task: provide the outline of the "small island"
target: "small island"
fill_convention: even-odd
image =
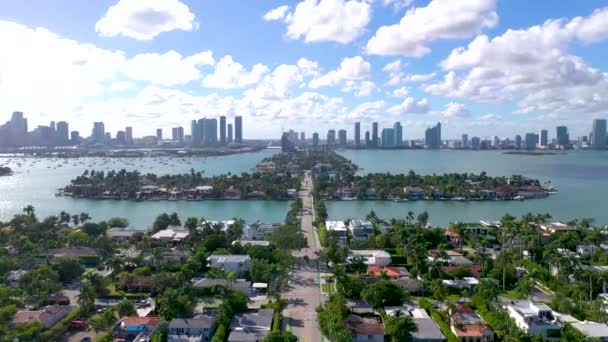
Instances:
[[[12,171],[10,167],[4,167],[0,166],[0,176],[8,176],[12,174]]]

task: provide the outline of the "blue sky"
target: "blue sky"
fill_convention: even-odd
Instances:
[[[365,130],[375,120],[386,126],[401,120],[406,138],[420,138],[426,126],[442,121],[446,139],[465,133],[481,136],[510,136],[547,127],[553,136],[554,127],[562,123],[570,127],[572,136],[587,135],[594,117],[608,117],[608,1],[588,0],[533,1],[515,0],[356,0],[250,1],[124,0],[118,1],[32,0],[0,2],[0,121],[5,121],[13,110],[23,110],[33,126],[63,119],[87,136],[94,121],[104,121],[112,132],[132,124],[138,136],[153,134],[156,127],[189,126],[189,120],[205,116],[244,115],[246,138],[277,137],[283,128],[324,134],[328,128],[346,128],[351,132],[354,121],[361,121]]]

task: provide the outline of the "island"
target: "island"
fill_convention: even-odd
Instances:
[[[0,166],[0,176],[8,176],[12,174],[12,171],[10,167],[4,167]]]

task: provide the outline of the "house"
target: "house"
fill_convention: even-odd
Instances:
[[[168,327],[167,342],[209,342],[213,334],[216,324],[216,317],[201,316],[191,319],[172,319]]]
[[[599,249],[597,246],[593,245],[579,245],[576,247],[576,251],[580,256],[585,257],[591,256],[595,251]]]
[[[410,273],[408,271],[405,267],[387,266],[381,266],[369,265],[367,268],[366,274],[376,277],[380,277],[384,275],[389,278],[394,279],[404,277],[410,277]]]
[[[459,233],[453,230],[448,229],[443,232],[443,237],[447,244],[454,247],[462,245],[462,241],[461,237]]]
[[[47,255],[51,256],[55,258],[72,259],[77,259],[82,257],[93,256],[97,256],[98,252],[95,249],[87,247],[82,247],[66,247],[51,249],[47,250]]]
[[[254,223],[246,226],[242,235],[242,239],[251,240],[264,240],[271,236],[275,229],[281,225],[278,224],[259,223]]]
[[[464,257],[462,254],[452,250],[445,251],[448,258],[442,259],[440,257],[440,250],[430,250],[429,253],[428,261],[432,263],[436,261],[436,260],[442,262],[446,266],[450,266],[473,265],[472,261]]]
[[[226,279],[214,278],[201,278],[199,279],[193,280],[193,287],[198,288],[207,288],[222,287],[231,289],[237,291],[241,292],[247,296],[249,296],[252,292],[252,282],[244,279],[238,279],[235,281],[231,281]]]
[[[550,234],[561,232],[576,231],[576,227],[565,224],[561,222],[545,222],[538,225],[541,230]]]
[[[415,278],[411,277],[400,277],[402,278],[392,279],[390,281],[399,286],[411,294],[418,295],[423,295],[425,290],[423,283],[419,280]]]
[[[123,228],[121,227],[115,227],[108,229],[106,232],[106,236],[109,238],[114,241],[127,241],[132,239],[138,234],[142,233],[141,231]]]
[[[572,327],[588,338],[596,340],[600,342],[608,342],[608,325],[604,323],[600,323],[587,321],[577,322],[570,323],[571,328]]]
[[[295,198],[298,194],[298,193],[297,189],[287,189],[287,194],[288,198],[292,198],[291,199]]]
[[[416,342],[444,342],[446,339],[436,322],[427,314],[425,310],[413,305],[407,305],[398,307],[388,306],[384,308],[387,315],[391,316],[400,315],[407,315],[411,317],[416,325],[417,330],[411,334],[411,341]]]
[[[160,322],[160,318],[156,317],[146,317],[130,316],[121,318],[118,327],[117,337],[130,341],[139,342],[149,341],[156,330],[157,327]]]
[[[334,192],[334,196],[341,199],[351,199],[355,197],[355,195],[351,187],[343,187],[343,188],[339,188]]]
[[[385,334],[384,326],[378,318],[365,318],[352,314],[348,316],[345,322],[345,327],[352,333],[352,342],[384,342]]]
[[[475,287],[479,284],[479,280],[477,278],[471,277],[465,277],[461,279],[446,280],[442,280],[443,285],[447,287],[459,289],[464,289],[470,291],[468,292],[472,292]]]
[[[224,191],[223,198],[226,199],[234,199],[236,200],[241,199],[241,191],[238,189],[236,189],[232,186],[229,187],[229,188]]]
[[[10,326],[22,325],[35,323],[39,323],[45,327],[48,328],[54,325],[68,315],[74,308],[73,306],[65,305],[49,305],[40,310],[31,311],[29,310],[21,310],[16,313],[10,323]]]
[[[415,200],[424,199],[426,195],[423,189],[422,189],[418,187],[411,186],[407,186],[403,188],[403,191],[406,197],[410,199]]]
[[[350,220],[348,228],[354,240],[360,241],[362,240],[366,240],[371,237],[375,236],[375,229],[373,225],[370,221],[362,220]]]
[[[346,246],[347,242],[347,230],[346,226],[343,221],[325,221],[325,226],[328,233],[336,237],[339,246]]]
[[[223,269],[228,272],[233,272],[237,274],[242,274],[249,271],[251,267],[251,258],[247,255],[212,255],[207,258],[208,266],[212,268],[219,268]]]
[[[482,220],[478,222],[483,226],[487,228],[499,228],[501,227],[501,223],[500,221]]]
[[[5,284],[10,287],[14,287],[18,286],[21,278],[22,277],[27,273],[27,271],[22,269],[18,269],[20,270],[15,270],[9,271],[8,275],[7,275],[5,280]]]
[[[271,329],[274,313],[274,309],[261,309],[254,313],[239,313],[234,316],[229,327],[231,331],[228,337],[228,342],[242,342],[261,341],[266,337]]]
[[[483,321],[479,315],[475,313],[472,309],[458,304],[451,312],[450,323],[450,329],[458,339],[460,342],[494,342],[494,333],[487,324]]]
[[[270,242],[269,241],[259,240],[244,240],[240,239],[242,240],[236,240],[232,242],[232,245],[236,245],[238,244],[242,246],[259,246],[266,247],[270,246]]]
[[[174,228],[170,227],[159,231],[152,235],[151,238],[157,240],[165,242],[180,242],[187,238],[191,233],[187,230],[176,227]]]
[[[383,250],[351,250],[346,260],[347,263],[350,263],[359,258],[363,259],[364,263],[369,266],[388,266],[391,262],[391,257],[389,253]]]
[[[225,232],[229,229],[234,225],[236,221],[234,220],[210,221],[204,220],[199,223],[199,225],[198,230],[202,230],[205,226],[209,225],[214,228],[216,228],[223,232]]]
[[[509,315],[515,322],[517,326],[530,336],[540,335],[549,340],[559,340],[560,338],[563,327],[563,323],[557,319],[552,310],[552,309],[545,304],[532,302],[527,300],[523,300],[519,301],[513,301],[506,305],[505,307]]]

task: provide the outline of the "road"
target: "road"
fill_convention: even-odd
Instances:
[[[298,260],[289,278],[289,291],[283,294],[283,298],[287,300],[289,304],[283,312],[283,329],[291,332],[298,337],[299,341],[306,342],[315,342],[322,341],[322,337],[317,320],[315,308],[324,300],[320,288],[320,276],[317,252],[319,247],[313,229],[313,202],[311,193],[312,185],[312,175],[307,170],[303,181],[300,196],[303,202],[301,225],[308,242],[308,247],[292,253]],[[304,260],[303,256],[308,256],[309,264]]]

